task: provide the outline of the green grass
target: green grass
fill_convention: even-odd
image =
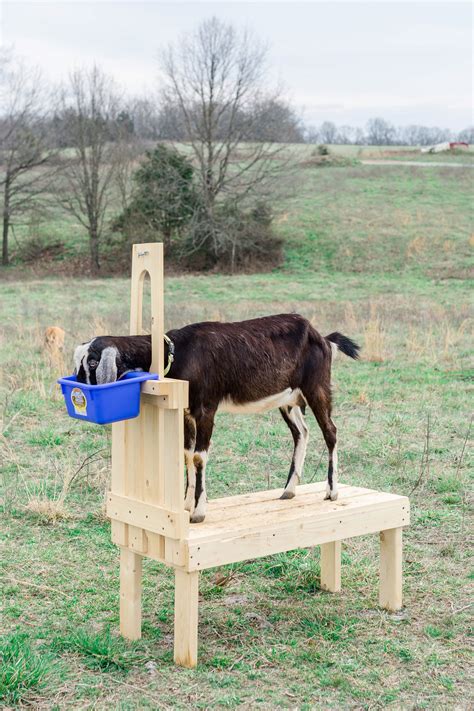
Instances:
[[[44,653],[44,650],[34,650],[30,640],[23,632],[0,639],[0,698],[8,704],[15,704],[35,697],[54,685],[56,673],[54,657],[49,653]]]
[[[334,370],[335,419],[339,433],[341,481],[411,495],[412,524],[405,534],[404,567],[405,609],[392,615],[377,609],[377,540],[372,536],[347,541],[343,547],[342,594],[330,595],[319,589],[319,550],[299,550],[202,573],[200,604],[200,667],[192,672],[172,665],[173,573],[151,560],[144,560],[143,639],[132,644],[118,637],[118,557],[102,507],[109,477],[110,428],[82,424],[66,417],[42,350],[42,329],[55,323],[67,328],[66,355],[69,363],[74,344],[101,330],[122,334],[128,327],[129,279],[87,279],[81,276],[27,279],[14,267],[0,283],[0,464],[3,488],[3,626],[1,687],[5,705],[29,704],[35,708],[303,708],[467,708],[472,704],[471,659],[468,643],[469,591],[473,578],[469,544],[471,479],[468,436],[472,377],[472,302],[468,278],[471,213],[469,170],[361,167],[302,171],[298,189],[281,207],[277,226],[287,241],[285,265],[271,274],[179,276],[166,279],[166,324],[170,327],[201,319],[235,319],[295,309],[309,317],[324,334],[337,329],[361,341],[366,357],[358,363],[338,358]],[[291,456],[291,438],[278,413],[252,417],[218,416],[208,470],[209,496],[214,497],[283,486]],[[324,479],[324,446],[315,422],[308,416],[311,437],[305,469],[305,481]],[[78,254],[85,246],[76,236],[70,240],[71,253]],[[88,458],[71,485],[66,483]]]

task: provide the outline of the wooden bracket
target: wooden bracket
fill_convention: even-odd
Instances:
[[[143,401],[148,404],[165,409],[176,409],[188,407],[188,381],[165,378],[162,380],[150,380],[143,383],[141,392]]]

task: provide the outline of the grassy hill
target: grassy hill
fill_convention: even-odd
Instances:
[[[372,273],[406,271],[456,277],[462,276],[469,255],[470,219],[469,203],[472,189],[474,152],[463,153],[459,158],[466,159],[466,168],[369,165],[360,164],[356,161],[389,155],[400,159],[420,157],[419,151],[383,147],[331,146],[331,154],[337,159],[342,156],[355,163],[327,169],[311,164],[311,157],[315,150],[314,146],[296,145],[287,148],[294,161],[289,177],[283,180],[275,206],[277,232],[285,238],[285,258],[281,269],[301,272],[307,268],[336,272]],[[33,276],[75,274],[80,268],[85,275],[89,274],[87,236],[85,230],[52,202],[46,216],[17,226],[11,243],[13,267],[0,270],[0,279],[15,276],[15,266]],[[117,264],[117,238],[105,232],[102,249],[105,275],[124,273],[124,260]],[[442,154],[431,158],[457,162],[459,157]],[[110,218],[119,210],[119,204],[110,206]]]

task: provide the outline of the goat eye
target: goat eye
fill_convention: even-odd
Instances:
[[[93,369],[97,368],[98,364],[98,361],[93,359],[92,359],[88,362],[89,368]]]

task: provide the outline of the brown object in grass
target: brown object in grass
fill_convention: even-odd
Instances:
[[[64,352],[65,332],[60,326],[50,326],[45,329],[44,336],[44,349],[47,355],[51,367],[61,373],[64,369]]]
[[[44,342],[45,348],[48,352],[59,351],[64,351],[65,331],[61,327],[57,326],[50,326],[45,329],[44,336]]]

